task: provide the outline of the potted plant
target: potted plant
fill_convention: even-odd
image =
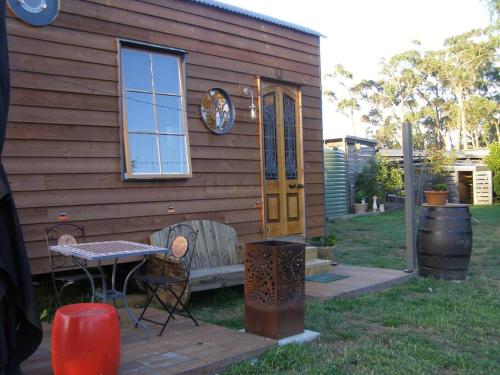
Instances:
[[[443,150],[436,147],[432,147],[427,150],[427,158],[426,169],[432,177],[433,182],[430,189],[424,191],[428,205],[444,206],[446,203],[448,195],[448,188],[446,183],[444,183],[444,176],[446,172],[446,166],[454,163],[456,159],[456,156],[454,152],[447,153]]]
[[[327,236],[315,237],[307,240],[308,245],[316,247],[318,251],[318,259],[324,259],[331,260],[333,266],[338,264],[334,259],[334,249],[336,245],[337,240],[334,234],[330,234]]]
[[[432,186],[432,190],[428,190],[424,191],[428,205],[442,206],[445,205],[447,200],[448,194],[447,184],[443,183],[437,183]]]
[[[355,199],[354,208],[356,214],[365,213],[367,212],[368,205],[366,202],[365,196],[365,192],[363,191],[357,191],[355,195]]]

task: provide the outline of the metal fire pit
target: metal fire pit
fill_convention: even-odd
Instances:
[[[245,244],[245,328],[247,332],[275,339],[279,339],[302,333],[304,332],[305,268],[305,244],[280,241],[264,241]]]

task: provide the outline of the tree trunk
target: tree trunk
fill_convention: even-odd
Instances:
[[[474,132],[470,132],[472,141],[472,144],[474,149],[478,149],[479,147],[479,142],[477,134]]]
[[[497,122],[495,124],[496,133],[497,137],[497,141],[500,142],[500,120],[497,120]]]
[[[463,100],[463,89],[461,85],[458,85],[458,86],[455,91],[456,91],[457,102],[459,114],[459,150],[466,149],[467,147],[467,143],[465,139],[466,130],[465,129],[465,112]]]
[[[356,136],[355,123],[354,114],[354,110],[352,106],[351,107],[350,113],[351,117],[353,133],[353,136]]]

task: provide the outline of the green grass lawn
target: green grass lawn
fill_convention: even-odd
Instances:
[[[500,374],[500,205],[490,207],[472,207],[474,240],[470,280],[460,283],[448,282],[419,278],[386,291],[343,300],[337,299],[325,303],[317,302],[308,303],[306,307],[306,328],[321,332],[321,340],[312,344],[287,346],[271,350],[255,363],[244,362],[227,369],[226,374]],[[354,264],[402,269],[405,265],[404,232],[404,218],[402,210],[381,215],[361,217],[332,223],[330,228],[339,238],[337,257],[340,261]],[[199,319],[234,328],[243,328],[243,297],[241,287],[193,295],[191,302],[193,311]]]

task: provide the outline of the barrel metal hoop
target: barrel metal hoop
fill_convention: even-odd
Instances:
[[[446,233],[465,234],[471,234],[474,232],[470,231],[461,231],[451,230],[447,231],[443,230],[437,230],[433,229],[419,228],[419,231],[423,232],[432,233]]]
[[[445,221],[443,220],[450,221],[471,221],[471,217],[465,217],[451,216],[453,217],[447,216],[442,216],[438,217],[424,215],[426,216],[421,216],[421,218],[422,218],[434,220],[440,220]]]
[[[419,253],[419,255],[424,255],[428,257],[450,258],[470,258],[471,255],[469,254],[464,254],[466,255],[460,254],[462,255],[453,254],[433,253],[428,253],[422,250],[420,250]]]

